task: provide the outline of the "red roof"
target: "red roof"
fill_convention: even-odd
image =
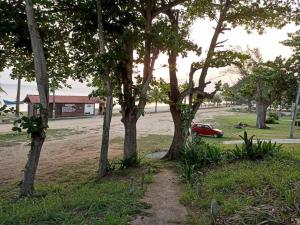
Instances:
[[[81,103],[90,104],[102,102],[99,98],[92,97],[90,98],[87,96],[66,96],[56,95],[55,98],[55,103]],[[40,103],[40,100],[38,95],[27,95],[24,100],[24,102],[29,103],[34,103],[32,104]],[[49,96],[49,103],[53,103],[53,95]]]

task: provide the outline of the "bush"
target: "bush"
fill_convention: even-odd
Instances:
[[[268,114],[269,118],[274,118],[274,120],[279,120],[279,118],[278,114],[273,112],[269,112]]]
[[[187,164],[194,167],[196,169],[200,168],[207,165],[220,162],[222,159],[222,152],[220,148],[216,145],[204,142],[200,137],[195,136],[192,141],[187,142],[184,148],[181,153],[182,154],[181,158],[183,165]]]
[[[229,150],[228,157],[230,159],[245,159],[254,160],[263,159],[267,157],[272,157],[276,155],[280,152],[281,148],[281,145],[277,145],[276,143],[271,143],[271,141],[267,142],[265,141],[257,140],[257,143],[253,143],[253,140],[254,136],[249,137],[248,139],[247,133],[245,130],[244,135],[245,136],[240,136],[243,140],[244,142],[241,147],[240,147],[236,145],[235,148],[230,151]]]
[[[266,124],[278,124],[278,122],[276,122],[276,120],[272,117],[268,117],[266,120]]]

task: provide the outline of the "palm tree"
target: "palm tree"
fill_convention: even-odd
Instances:
[[[164,98],[164,93],[157,87],[155,87],[149,91],[149,102],[155,102],[155,113],[157,113],[157,104],[158,102],[162,102]]]

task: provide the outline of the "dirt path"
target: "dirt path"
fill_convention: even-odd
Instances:
[[[145,196],[144,201],[152,206],[147,212],[150,216],[138,216],[135,220],[131,222],[131,225],[164,225],[185,224],[185,218],[187,215],[187,211],[185,207],[179,203],[179,198],[180,194],[179,183],[178,178],[174,171],[169,169],[165,169],[158,173],[155,177],[154,182],[149,186]]]

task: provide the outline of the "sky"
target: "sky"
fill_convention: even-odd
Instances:
[[[221,35],[219,39],[221,41],[227,39],[229,40],[225,44],[225,48],[234,47],[240,47],[245,51],[247,47],[254,48],[259,48],[265,60],[271,60],[280,55],[287,58],[291,53],[291,49],[281,44],[280,42],[288,38],[288,33],[292,33],[300,28],[290,23],[290,25],[285,26],[282,30],[267,28],[264,34],[260,35],[255,31],[250,34],[245,31],[242,27],[238,27],[230,31],[226,31],[225,34]],[[193,25],[190,30],[190,39],[202,47],[203,53],[207,50],[214,30],[213,29],[215,23],[210,21],[198,20]],[[237,74],[229,74],[227,68],[223,69],[210,69],[208,73],[207,80],[211,80],[212,84],[207,87],[207,91],[213,91],[213,82],[220,80],[224,83],[234,84],[239,78]],[[15,98],[16,94],[16,87],[17,82],[15,80],[11,80],[9,76],[11,70],[7,69],[0,73],[0,83],[8,94],[2,97],[10,100]],[[177,66],[179,82],[184,83],[187,79],[191,62],[199,61],[199,58],[193,54],[190,54],[187,58],[178,58],[178,68]],[[81,83],[73,80],[69,80],[69,83],[72,87],[72,89],[67,89],[58,90],[56,94],[67,95],[87,95],[91,92],[91,88],[86,86],[86,83]],[[158,78],[161,77],[166,80],[168,80],[168,68],[161,66],[167,63],[167,55],[160,55],[155,65],[154,76]],[[24,98],[28,94],[37,94],[36,84],[24,82],[22,84],[24,88],[21,91],[21,98]],[[195,75],[195,81],[199,76],[199,70]]]

